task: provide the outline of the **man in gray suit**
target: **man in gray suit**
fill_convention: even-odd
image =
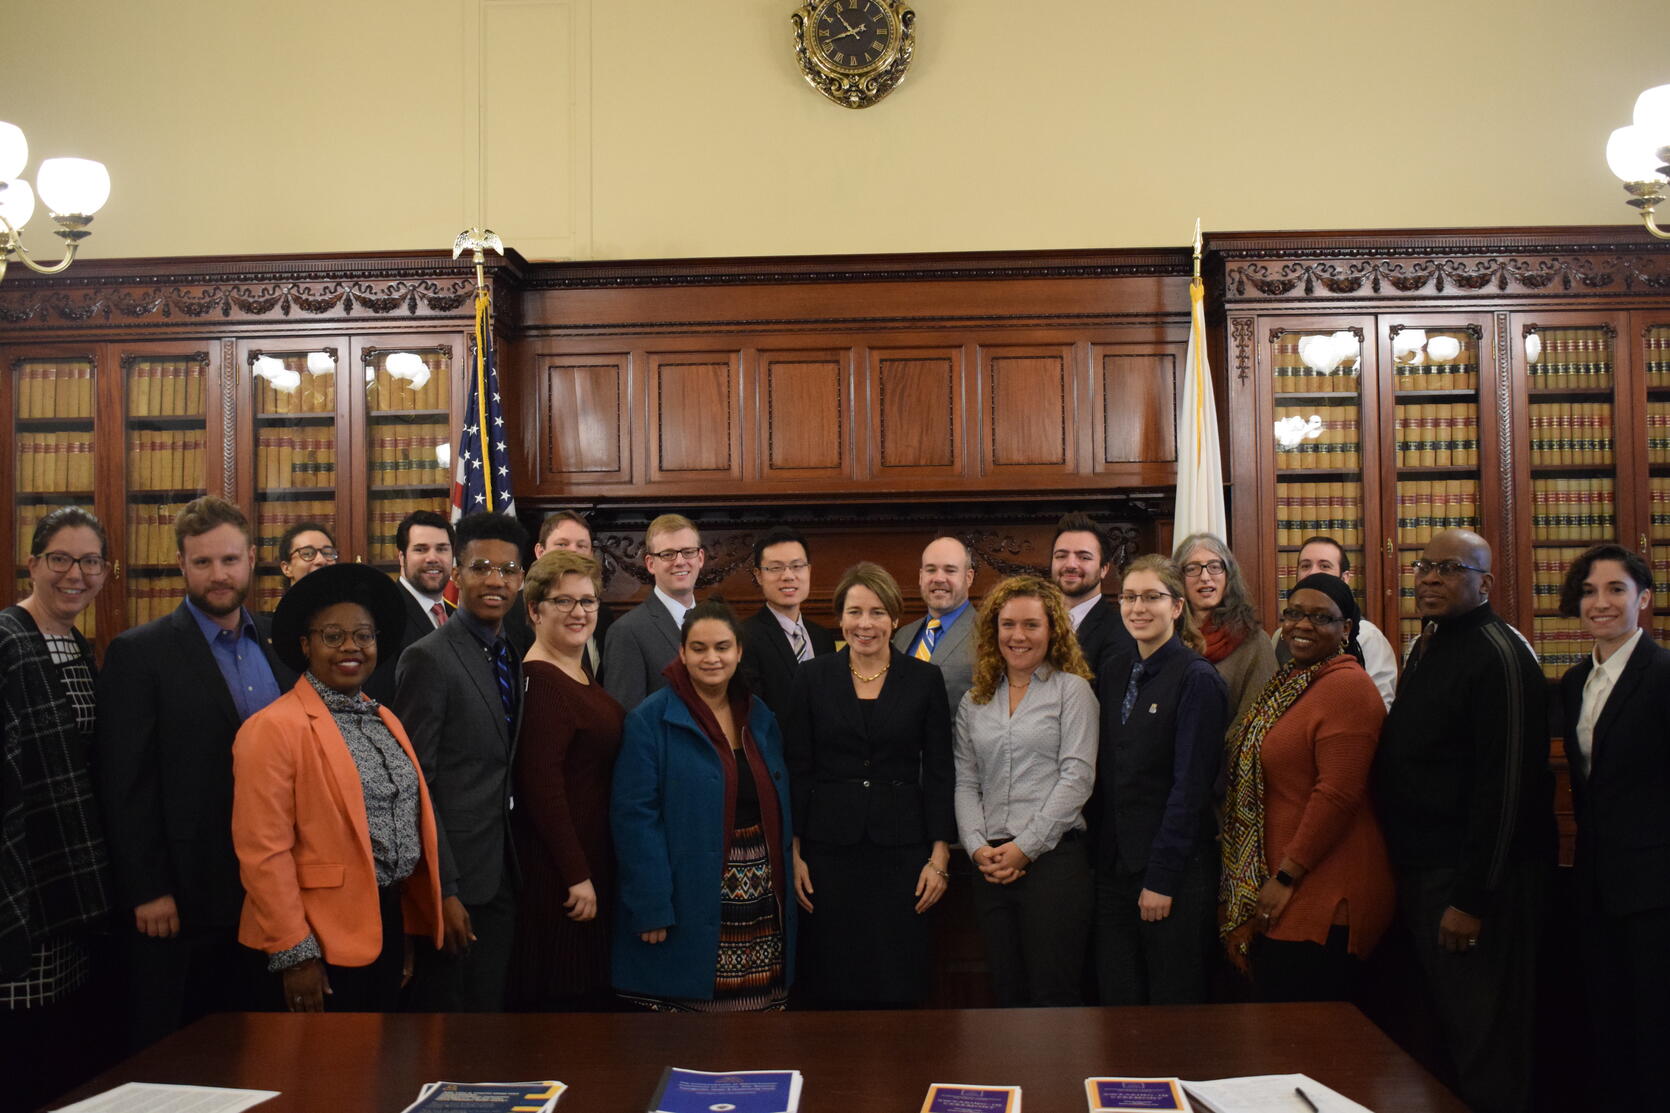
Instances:
[[[457,563],[452,572],[460,603],[450,620],[409,647],[398,661],[393,709],[407,731],[429,787],[436,819],[445,937],[441,952],[419,944],[420,963],[413,985],[413,1005],[423,1011],[503,1011],[516,909],[517,870],[510,841],[509,815],[514,803],[511,774],[523,692],[521,664],[504,633],[503,620],[521,587],[526,533],[513,517],[480,512],[462,519],[456,526]]]
[[[677,656],[681,640],[680,633],[685,613],[695,605],[695,589],[705,558],[699,533],[691,520],[676,514],[663,514],[652,521],[646,530],[644,561],[655,581],[652,595],[612,625],[604,647],[603,686],[629,712],[650,694],[667,685],[661,671]]]
[[[923,552],[918,585],[928,611],[926,616],[899,629],[892,644],[902,652],[940,667],[953,717],[963,695],[972,684],[975,618],[969,596],[974,578],[973,553],[962,540],[944,535],[931,542]]]

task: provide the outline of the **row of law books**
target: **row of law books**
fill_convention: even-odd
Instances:
[[[130,562],[137,565],[170,565],[175,564],[178,550],[174,528],[175,517],[187,506],[185,502],[137,503],[129,505],[127,511],[127,548]]]
[[[1656,540],[1670,540],[1670,478],[1655,477],[1649,480],[1650,516],[1652,538]]]
[[[204,412],[204,386],[206,367],[202,361],[187,358],[165,359],[142,359],[134,360],[130,370],[127,387],[128,415],[134,417],[159,416],[201,416]]]
[[[1478,387],[1478,366],[1469,353],[1466,360],[1447,363],[1428,362],[1418,365],[1398,364],[1395,371],[1394,385],[1397,390],[1417,390],[1476,391]]]
[[[256,538],[258,560],[263,563],[277,563],[286,555],[277,553],[279,540],[290,526],[303,522],[319,522],[334,530],[337,506],[333,500],[304,500],[300,501],[261,501],[257,509]]]
[[[1277,483],[1276,488],[1276,529],[1278,546],[1296,546],[1315,535],[1333,536],[1348,548],[1361,544],[1363,527],[1362,486],[1361,482],[1322,482],[1318,483]]]
[[[304,370],[297,372],[297,381],[284,383],[282,390],[265,377],[256,377],[256,408],[259,415],[333,414],[337,411],[335,377],[333,372],[314,374]]]
[[[1656,464],[1670,463],[1670,403],[1662,402],[1649,402],[1646,423],[1649,463]]]
[[[1648,330],[1645,339],[1645,367],[1648,387],[1670,387],[1670,326],[1660,325]]]
[[[24,360],[17,370],[17,417],[22,418],[92,418],[94,410],[92,365],[86,360],[60,362],[49,360]]]
[[[336,478],[336,432],[331,427],[304,426],[300,427],[262,427],[257,429],[257,486],[264,489],[281,488],[334,487]]]
[[[397,501],[374,497],[370,514],[370,542],[373,561],[396,552],[396,534],[400,521],[413,511],[428,510],[447,515],[450,508],[449,498],[443,494],[424,498],[402,498]]]
[[[1605,466],[1612,464],[1614,448],[1613,409],[1611,403],[1555,403],[1529,405],[1530,454],[1532,466],[1585,465]],[[1651,430],[1652,417],[1649,413],[1648,423]]]
[[[1533,607],[1538,610],[1552,610],[1558,608],[1561,589],[1567,571],[1575,560],[1585,551],[1586,546],[1546,547],[1535,549],[1532,557],[1533,591]]]
[[[367,407],[371,412],[392,410],[443,411],[448,410],[447,389],[450,359],[447,353],[430,352],[419,355],[429,372],[428,378],[415,388],[410,378],[390,374],[384,365],[379,364],[373,378],[367,385]]]
[[[1533,619],[1531,640],[1545,674],[1549,679],[1558,679],[1568,670],[1589,657],[1594,644],[1593,639],[1582,629],[1581,619],[1559,616],[1538,616]]]
[[[1396,491],[1397,543],[1401,546],[1423,546],[1435,533],[1448,528],[1477,528],[1479,524],[1478,510],[1479,496],[1478,481],[1471,479],[1436,481],[1403,481],[1398,483]]]
[[[17,469],[16,486],[19,491],[47,493],[92,491],[94,483],[93,435],[91,431],[70,430],[55,432],[19,433],[17,437]]]
[[[1298,551],[1277,554],[1277,576],[1276,583],[1280,597],[1285,600],[1291,588],[1301,577],[1298,570]],[[1348,548],[1346,554],[1350,564],[1350,569],[1354,575],[1351,588],[1361,607],[1365,604],[1363,586],[1366,581],[1360,570],[1364,567],[1364,559],[1362,551]]]
[[[127,482],[130,490],[147,491],[197,489],[203,485],[206,433],[195,430],[160,432],[134,429],[129,434],[127,460]]]
[[[437,447],[449,445],[449,425],[445,421],[402,425],[373,424],[370,431],[370,481],[374,486],[393,485],[432,485],[447,482],[448,476],[437,454]]]
[[[1349,406],[1325,406],[1319,407],[1277,406],[1274,415],[1278,429],[1289,428],[1295,431],[1288,439],[1278,438],[1276,456],[1277,469],[1332,468],[1357,468],[1362,466],[1361,438],[1357,408]]]
[[[140,625],[172,612],[180,603],[184,596],[182,581],[176,576],[155,579],[129,579],[124,589],[128,607],[128,620],[130,625]]]
[[[1592,478],[1532,479],[1532,534],[1535,541],[1591,542],[1595,539],[1614,536],[1616,529],[1614,482],[1609,476]]]
[[[1529,383],[1532,389],[1570,390],[1575,389],[1609,389],[1612,385],[1613,359],[1612,338],[1601,329],[1540,329],[1536,335],[1540,348],[1528,364]]]
[[[1394,429],[1398,467],[1476,466],[1478,462],[1479,428],[1478,407],[1474,403],[1400,405],[1395,408]]]

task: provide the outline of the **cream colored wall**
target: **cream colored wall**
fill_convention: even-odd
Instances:
[[[1320,229],[1622,223],[1632,219],[1600,153],[1642,87],[1668,81],[1662,0],[1383,3],[1217,0],[1171,5],[1095,0],[916,0],[919,48],[907,82],[887,102],[856,113],[830,105],[803,83],[792,56],[787,0],[95,0],[0,0],[0,41],[27,64],[0,70],[0,116],[26,128],[38,156],[80,152],[110,164],[114,198],[95,224],[88,254],[114,256],[439,248],[479,215],[527,256],[601,258],[1163,245],[1185,242],[1197,214],[1209,229]],[[75,78],[31,79],[68,51]],[[43,217],[28,241],[50,240]]]

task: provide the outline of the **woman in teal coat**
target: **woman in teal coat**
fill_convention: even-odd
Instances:
[[[651,695],[629,715],[612,785],[611,820],[618,865],[618,904],[611,958],[614,987],[625,997],[655,1011],[753,1011],[782,1008],[794,967],[794,913],[789,792],[780,732],[771,711],[735,676],[742,645],[735,618],[723,603],[706,602],[690,610],[684,619],[680,655],[665,671],[670,686]]]

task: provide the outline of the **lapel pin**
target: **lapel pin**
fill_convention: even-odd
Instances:
[[[1157,703],[1151,703],[1151,704],[1148,710],[1150,715],[1157,714]]]

